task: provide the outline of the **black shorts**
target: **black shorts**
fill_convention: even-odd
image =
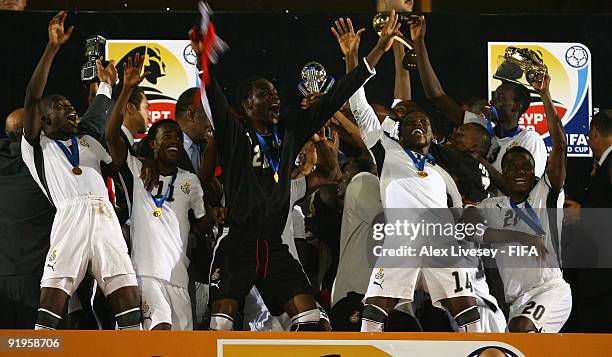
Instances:
[[[276,316],[284,313],[284,305],[295,296],[302,294],[312,294],[309,282],[300,264],[290,253],[287,245],[283,244],[280,237],[269,237],[252,235],[230,229],[229,234],[221,236],[218,240],[214,252],[210,276],[210,303],[220,299],[237,299],[242,307],[246,296],[255,285],[271,313]]]

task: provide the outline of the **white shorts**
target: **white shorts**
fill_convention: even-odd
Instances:
[[[128,285],[136,285],[135,273],[133,268],[117,217],[111,204],[106,198],[94,196],[80,196],[75,198],[69,203],[58,207],[53,223],[50,240],[50,247],[46,259],[40,287],[56,287],[58,279],[71,281],[62,288],[67,294],[71,296],[82,280],[87,270],[91,273],[106,296],[122,286],[107,287],[109,278],[120,276],[131,275]]]
[[[189,294],[186,288],[179,287],[162,280],[145,276],[139,276],[138,278],[141,291],[142,303],[141,307],[143,316],[143,329],[149,330],[161,323],[167,323],[172,325],[172,330],[193,330],[193,322],[192,309]]]
[[[422,274],[422,278],[427,290],[431,296],[432,304],[437,307],[442,308],[440,301],[449,298],[465,296],[476,297],[473,289],[468,282],[471,281],[471,269],[463,268],[375,268],[372,272],[364,300],[370,297],[386,297],[402,299],[413,301],[415,288],[420,274]],[[458,280],[459,286],[456,285]]]
[[[483,277],[479,279],[476,277],[477,269],[473,269],[472,282],[476,296],[477,307],[480,315],[480,332],[497,333],[502,333],[506,331],[507,325],[506,319],[496,299],[491,294],[490,296],[488,285],[485,278]],[[451,322],[454,328],[456,324],[453,318]]]
[[[570,286],[561,278],[557,278],[542,285],[534,288],[524,293],[511,304],[509,312],[509,321],[516,317],[521,316],[529,318],[534,324],[540,333],[556,333],[560,331],[569,317],[572,306],[572,298]]]

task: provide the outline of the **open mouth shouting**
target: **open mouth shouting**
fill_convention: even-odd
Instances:
[[[276,102],[269,106],[269,110],[270,114],[274,119],[278,120],[278,119],[280,116],[280,103]]]
[[[77,126],[80,120],[78,119],[80,119],[76,113],[75,112],[71,112],[65,117],[66,121],[75,126]]]

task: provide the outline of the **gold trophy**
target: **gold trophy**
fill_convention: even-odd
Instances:
[[[413,41],[409,37],[401,36],[394,36],[394,40],[399,42],[406,47],[405,55],[402,61],[402,66],[407,70],[416,70],[417,66],[415,46]],[[372,22],[374,30],[380,35],[383,29],[389,21],[389,12],[378,12],[374,17]],[[400,22],[409,28],[410,24],[417,23],[420,21],[419,16],[411,13],[397,13]]]
[[[513,82],[528,86],[533,87],[533,83],[542,83],[547,73],[547,68],[541,59],[542,53],[539,51],[534,51],[527,48],[519,48],[510,46],[506,48],[504,55],[498,56],[496,72],[493,77],[496,79]]]
[[[328,76],[323,65],[317,62],[312,61],[304,65],[301,72],[302,81],[298,82],[298,89],[305,97],[310,93],[327,93],[335,82],[334,76]]]

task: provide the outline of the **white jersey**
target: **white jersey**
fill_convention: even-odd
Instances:
[[[132,260],[137,275],[153,277],[164,280],[180,287],[187,288],[188,282],[187,268],[189,264],[189,260],[186,255],[190,224],[188,218],[188,212],[192,209],[196,220],[206,215],[203,199],[203,191],[198,177],[193,173],[177,168],[176,178],[163,205],[163,211],[160,217],[154,217],[153,212],[157,208],[151,195],[145,188],[140,175],[142,164],[139,160],[128,153],[126,164],[132,173],[133,207],[131,217]],[[159,177],[159,186],[152,192],[156,197],[160,197],[166,193],[172,181],[172,175]]]
[[[111,163],[111,157],[97,140],[88,135],[78,136],[79,164],[82,173],[76,176],[73,172],[73,167],[58,144],[53,140],[42,134],[40,134],[38,143],[33,146],[23,136],[21,146],[23,160],[34,179],[53,204],[59,208],[67,204],[79,196],[95,196],[107,198],[108,194],[101,172],[100,162]],[[72,153],[71,140],[61,141]],[[48,190],[43,186],[43,177],[46,182]]]
[[[368,284],[372,269],[367,263],[368,257],[368,241],[372,224],[376,216],[384,212],[383,211],[380,195],[379,181],[376,176],[368,172],[361,172],[354,176],[346,188],[340,238],[340,252],[337,273],[332,290],[332,306],[353,291],[360,294],[365,294]]]
[[[417,174],[418,170],[414,162],[399,143],[386,136],[372,108],[367,102],[363,86],[349,100],[350,106],[359,126],[363,140],[375,159],[380,180],[380,191],[382,204],[385,209],[392,208],[448,208],[447,195],[461,197],[453,180],[445,170],[429,161],[425,163],[424,171],[428,174],[424,178]],[[419,153],[413,153],[418,157]]]
[[[515,146],[521,146],[528,150],[533,156],[535,163],[535,173],[536,177],[541,177],[544,173],[547,160],[547,151],[543,140],[538,133],[532,130],[521,129],[515,136],[511,137],[499,138],[495,135],[491,138],[491,144],[487,158],[498,171],[502,172],[501,164],[503,156],[507,150]],[[477,123],[487,128],[487,119],[477,114],[466,111],[464,115],[464,123]]]
[[[562,210],[564,199],[563,191],[556,193],[552,191],[546,173],[532,189],[527,200],[539,217],[542,227],[546,233],[545,238],[545,246],[549,253],[543,261],[534,256],[528,258],[522,257],[517,260],[516,256],[509,256],[509,246],[519,244],[492,244],[493,248],[498,248],[507,252],[498,254],[495,259],[504,285],[506,301],[510,303],[532,288],[537,287],[556,279],[562,279],[562,273],[559,267],[560,245],[562,214]],[[524,220],[520,219],[515,211],[511,208],[509,197],[505,196],[485,199],[478,206],[487,222],[487,226],[491,228],[513,230],[533,234],[537,234]],[[525,203],[516,205],[526,213]],[[516,266],[521,263],[521,268]],[[555,216],[550,215],[555,212]]]

